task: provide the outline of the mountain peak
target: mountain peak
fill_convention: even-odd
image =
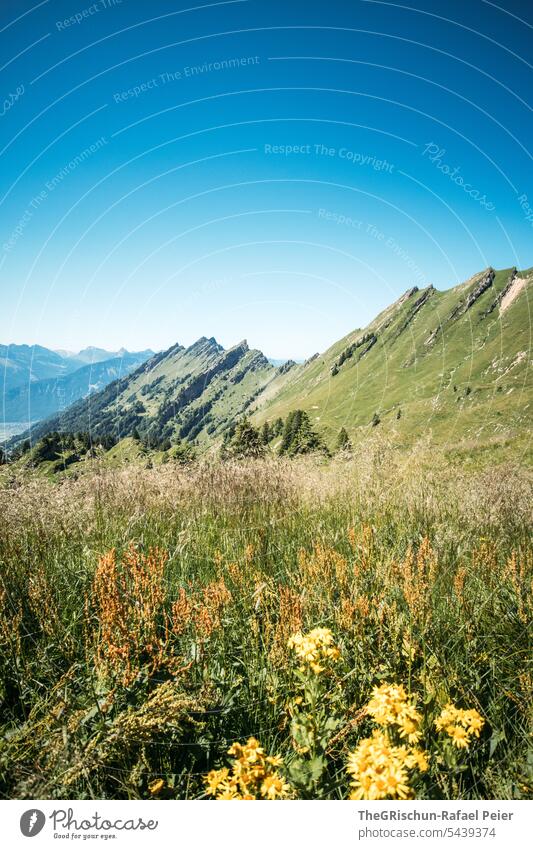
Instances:
[[[189,346],[188,350],[193,350],[198,348],[207,347],[215,347],[219,348],[221,347],[215,338],[216,337],[211,337],[201,336],[194,342]]]

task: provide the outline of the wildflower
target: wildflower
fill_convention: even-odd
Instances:
[[[163,611],[165,594],[164,574],[168,557],[166,553],[156,548],[150,549],[146,556],[131,545],[119,559],[114,548],[101,557],[95,572],[91,597],[87,599],[87,611],[94,610],[98,621],[98,628],[95,637],[95,662],[98,672],[105,677],[115,678],[124,684],[130,684],[147,661],[156,670],[163,662],[163,648],[158,627],[158,623]]]
[[[217,800],[230,799],[250,800],[257,799],[273,800],[279,798],[285,798],[289,793],[291,789],[276,768],[282,765],[282,758],[276,755],[271,756],[267,755],[257,739],[252,737],[244,744],[235,741],[229,748],[228,753],[233,759],[232,767],[211,771],[205,778],[208,794],[214,796]]]
[[[409,785],[408,765],[406,761],[406,748],[392,745],[384,732],[376,730],[370,738],[363,739],[348,758],[347,771],[352,778],[350,799],[357,800],[403,799],[412,798],[413,793]]]
[[[216,795],[219,788],[227,779],[229,775],[229,771],[226,767],[218,770],[211,770],[206,777],[207,791],[210,795]]]
[[[165,785],[165,781],[162,779],[158,779],[151,782],[148,786],[149,791],[151,795],[155,796],[161,792]]]
[[[286,796],[290,790],[290,785],[288,785],[276,771],[266,777],[263,782],[260,789],[261,794],[264,798],[272,800]]]
[[[232,787],[227,786],[220,794],[218,794],[216,798],[219,800],[236,800],[242,798],[236,790]]]
[[[412,748],[407,751],[404,761],[407,767],[412,769],[416,768],[421,772],[425,772],[428,770],[429,766],[427,755],[424,751]]]
[[[329,663],[336,662],[340,657],[340,652],[334,641],[333,635],[330,629],[318,627],[305,635],[299,632],[290,637],[288,645],[301,663],[300,670],[304,672],[310,669],[315,675],[319,675],[326,670],[326,666],[322,665],[324,662]]]
[[[449,735],[452,739],[453,744],[458,748],[468,748],[469,742],[469,738],[467,730],[461,726],[457,725],[451,725],[448,730]]]
[[[254,738],[249,738],[249,739],[244,747],[239,743],[234,743],[229,749],[227,753],[234,756],[238,759],[243,759],[250,763],[252,763],[264,754],[264,750],[260,746],[259,742]]]
[[[402,685],[393,685],[385,684],[379,687],[375,687],[372,692],[372,697],[367,706],[367,711],[378,725],[385,726],[397,726],[401,739],[405,739],[411,744],[416,743],[420,738],[421,734],[419,727],[421,716],[410,701]]]
[[[463,712],[463,714],[469,726],[470,731],[474,736],[479,737],[482,729],[484,725],[485,721],[481,715],[474,709],[470,709]]]
[[[454,746],[465,749],[469,747],[472,737],[479,737],[481,731],[485,723],[484,718],[474,709],[465,710],[457,708],[450,702],[441,712],[439,716],[434,722],[437,731],[446,733],[451,739]]]

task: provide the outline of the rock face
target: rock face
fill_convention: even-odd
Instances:
[[[396,331],[394,338],[396,338],[404,332],[411,323],[419,311],[426,303],[431,296],[435,291],[434,286],[430,286],[424,290],[418,298],[414,302],[404,321],[400,325]],[[419,290],[415,287],[414,289],[410,290],[412,294],[416,294]]]
[[[293,360],[288,360],[278,367],[278,375],[282,375],[287,373],[296,366],[296,362]]]
[[[528,277],[524,278],[513,277],[505,291],[504,291],[500,300],[500,316],[507,311],[507,310],[520,294],[532,280],[533,276]]]
[[[466,296],[464,300],[459,302],[450,315],[448,319],[450,321],[463,314],[472,307],[481,296],[493,283],[495,275],[495,271],[490,267],[482,276],[480,280],[476,282]]]
[[[500,290],[496,297],[486,309],[481,313],[480,320],[482,320],[491,314],[500,304],[502,300],[505,296],[511,287],[515,279],[517,270],[515,267],[511,271],[508,281],[504,288]]]
[[[433,344],[442,332],[445,327],[467,313],[493,284],[496,273],[491,267],[476,277],[468,288],[465,295],[460,297],[447,317],[435,328],[431,332],[425,341],[425,345],[429,347]]]

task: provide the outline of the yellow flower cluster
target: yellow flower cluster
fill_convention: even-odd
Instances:
[[[152,781],[148,786],[149,791],[152,796],[156,796],[164,789],[165,785],[165,781],[162,779],[157,779]]]
[[[234,743],[227,752],[233,759],[232,769],[224,768],[212,771],[206,776],[207,792],[218,800],[252,800],[256,799],[273,800],[287,797],[291,789],[276,768],[282,764],[282,759],[277,756],[267,756],[257,740],[253,738],[249,738],[246,744]]]
[[[466,710],[460,709],[449,703],[442,711],[440,715],[435,721],[435,725],[438,731],[443,731],[449,735],[452,740],[454,746],[465,749],[469,746],[473,736],[478,737],[485,723],[483,717],[474,709]]]
[[[391,743],[386,733],[377,729],[370,738],[363,739],[348,758],[347,771],[352,778],[350,799],[355,800],[406,799],[413,797],[413,792],[409,785],[409,770],[427,771],[428,765],[424,752],[404,746],[396,746]]]
[[[288,643],[289,649],[294,651],[295,655],[301,663],[301,671],[311,670],[314,674],[319,675],[327,669],[322,663],[336,662],[340,656],[340,652],[334,641],[333,635],[330,629],[318,627],[306,634],[297,633],[290,637]]]
[[[382,726],[393,726],[397,727],[400,737],[407,740],[411,744],[418,742],[421,735],[420,726],[421,715],[415,708],[413,703],[407,695],[403,686],[385,684],[379,687],[375,687],[372,692],[372,697],[368,704],[366,709],[376,723]]]

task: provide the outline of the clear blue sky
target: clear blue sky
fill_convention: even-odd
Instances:
[[[0,242],[0,342],[37,343],[56,348],[163,348],[213,334],[226,347],[244,338],[271,357],[305,357],[372,319],[375,314],[413,284],[448,288],[487,266],[533,265],[533,190],[530,152],[533,10],[520,0],[409,0],[404,4],[358,0],[246,0],[214,3],[131,0],[3,0],[0,15],[2,63]]]

